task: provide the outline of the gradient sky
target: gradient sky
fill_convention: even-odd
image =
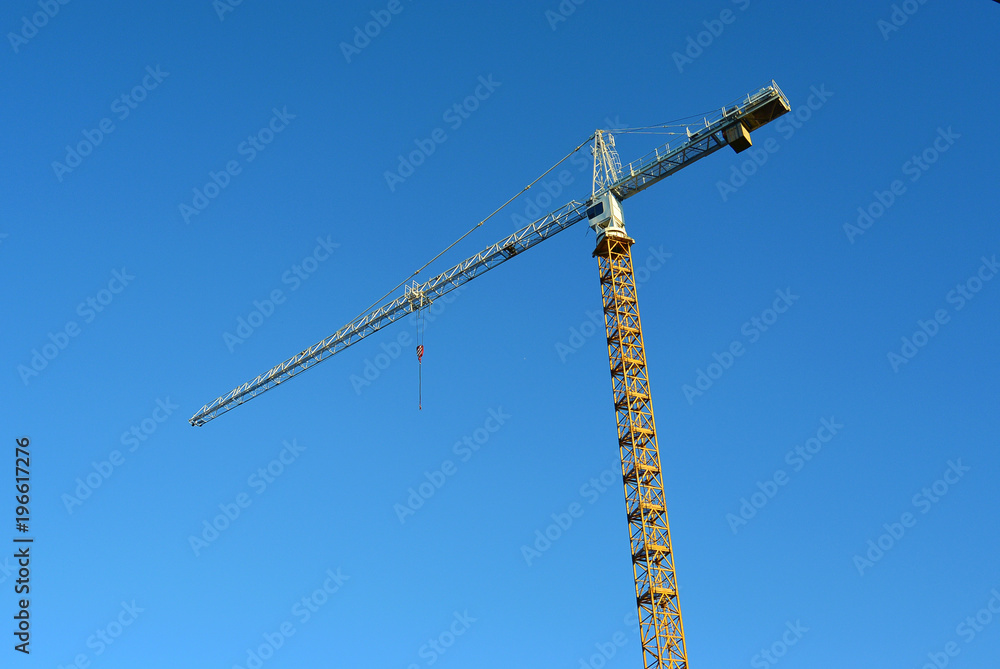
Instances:
[[[178,1],[158,4],[12,0],[0,10],[4,218],[0,225],[0,271],[3,277],[3,435],[11,462],[17,437],[31,438],[31,654],[16,653],[8,628],[0,667],[390,667],[394,668],[639,667],[640,655],[613,411],[592,234],[580,225],[476,280],[433,311],[424,339],[423,410],[418,412],[414,322],[396,323],[288,384],[198,429],[186,422],[201,406],[333,332],[602,127],[646,126],[707,113],[776,80],[794,113],[754,133],[754,149],[738,155],[726,148],[624,203],[635,263],[690,660],[693,667],[921,667],[935,659],[961,669],[993,667],[1000,652],[998,533],[998,272],[996,84],[1000,6],[994,2],[768,3],[750,0],[666,4],[591,0],[507,3]],[[556,173],[477,230],[428,271],[440,271],[512,232],[521,218],[591,193],[586,150]],[[617,147],[624,163],[675,137],[623,133]],[[17,606],[11,561],[0,561],[0,613],[10,623]],[[5,480],[6,543],[15,537],[12,461]]]

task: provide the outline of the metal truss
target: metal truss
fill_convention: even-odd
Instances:
[[[203,407],[188,421],[194,426],[200,426],[278,385],[414,311],[421,305],[425,306],[480,275],[563,230],[586,218],[586,204],[575,201],[571,201],[474,256],[419,285],[405,286],[401,295],[372,312],[360,315],[333,334]]]
[[[586,203],[571,201],[481,252],[420,285],[406,287],[402,294],[370,313],[360,315],[333,334],[203,407],[188,421],[195,426],[200,426],[259,395],[414,311],[415,303],[430,304],[434,300],[585,218]],[[772,80],[770,85],[731,106],[724,107],[718,118],[706,119],[704,129],[690,135],[687,141],[673,149],[667,145],[623,168],[618,182],[600,189],[597,196],[611,189],[620,200],[628,198],[678,170],[726,145],[725,129],[741,122],[751,131],[789,109],[787,100]],[[620,166],[615,155],[613,173]]]
[[[688,669],[687,658],[659,455],[630,249],[633,240],[627,237],[607,235],[593,253],[598,259],[620,451],[634,575],[644,667],[648,669]]]
[[[633,565],[644,669],[687,669],[687,658],[659,456],[630,251],[633,240],[608,227],[593,254],[598,257]],[[665,145],[622,168],[611,136],[599,131],[593,136],[595,161],[592,199],[586,203],[571,201],[506,238],[423,283],[403,286],[401,293],[372,312],[362,314],[330,336],[201,408],[188,422],[198,427],[276,386],[455,289],[539,243],[586,218],[587,206],[610,192],[619,202],[729,144],[729,137],[738,138],[732,147],[739,152],[749,146],[749,133],[791,110],[788,100],[773,81],[768,85],[704,119],[704,127],[688,133],[686,141]]]
[[[645,156],[621,168],[619,181],[606,189],[615,193],[619,200],[627,199],[677,171],[729,144],[724,134],[726,129],[742,122],[747,130],[751,131],[789,111],[791,106],[773,80],[769,85],[764,87],[756,93],[723,108],[713,116],[704,118],[704,128],[690,134],[685,142],[672,148],[669,143],[659,147]]]

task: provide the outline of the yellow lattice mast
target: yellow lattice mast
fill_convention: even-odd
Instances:
[[[594,254],[598,259],[616,418],[638,610],[644,668],[687,669],[687,657],[663,484],[661,463],[658,448],[630,248],[634,241],[623,234],[608,233],[598,244]]]

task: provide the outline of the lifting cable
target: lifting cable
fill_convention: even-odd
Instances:
[[[424,329],[423,307],[421,299],[421,305],[418,309],[417,316],[417,341],[416,352],[418,363],[418,410],[422,410],[422,359],[424,351],[423,341]]]
[[[513,201],[573,155],[594,138],[592,134],[572,151],[499,207],[489,215],[466,232],[456,240],[411,274],[405,279],[392,288],[363,311],[367,312],[410,280],[463,240],[474,231],[480,227]]]
[[[385,299],[458,244],[524,193],[582,148],[594,139],[595,135],[591,135],[565,156],[501,205],[484,219],[479,222],[392,288],[366,308],[362,313],[369,312]],[[416,353],[418,361],[418,409],[422,410],[422,359],[424,352],[424,335],[423,298],[421,294],[419,305],[417,309],[417,340]],[[621,128],[614,131],[624,133],[650,131],[672,127],[685,127],[681,125],[673,125],[669,122],[656,126],[649,126],[633,128]],[[696,115],[675,120],[679,121],[698,117]],[[663,134],[675,134],[670,131]]]
[[[363,313],[368,312],[422,271],[484,224],[539,181],[555,169],[592,140],[594,136],[593,134],[573,150],[486,217],[437,254],[430,260],[413,272],[405,279],[392,288],[365,309]],[[423,303],[423,295],[419,296],[420,303],[417,309],[417,333],[418,343],[416,349],[416,353],[418,361],[418,409],[422,410],[422,358],[424,353],[423,336],[424,332]]]

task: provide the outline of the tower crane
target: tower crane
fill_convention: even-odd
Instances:
[[[592,195],[586,202],[572,200],[486,249],[422,283],[405,285],[401,294],[368,313],[364,313],[324,339],[206,405],[188,420],[194,426],[201,426],[300,373],[409,314],[427,307],[435,300],[584,219],[595,232],[598,263],[626,505],[644,669],[687,669],[688,665],[662,475],[630,248],[635,241],[626,234],[621,202],[696,161],[728,145],[738,153],[751,146],[750,133],[791,110],[788,100],[772,79],[770,84],[704,118],[704,125],[693,131],[688,126],[686,139],[673,148],[669,143],[622,167],[610,132],[598,129],[591,138],[594,163]]]

